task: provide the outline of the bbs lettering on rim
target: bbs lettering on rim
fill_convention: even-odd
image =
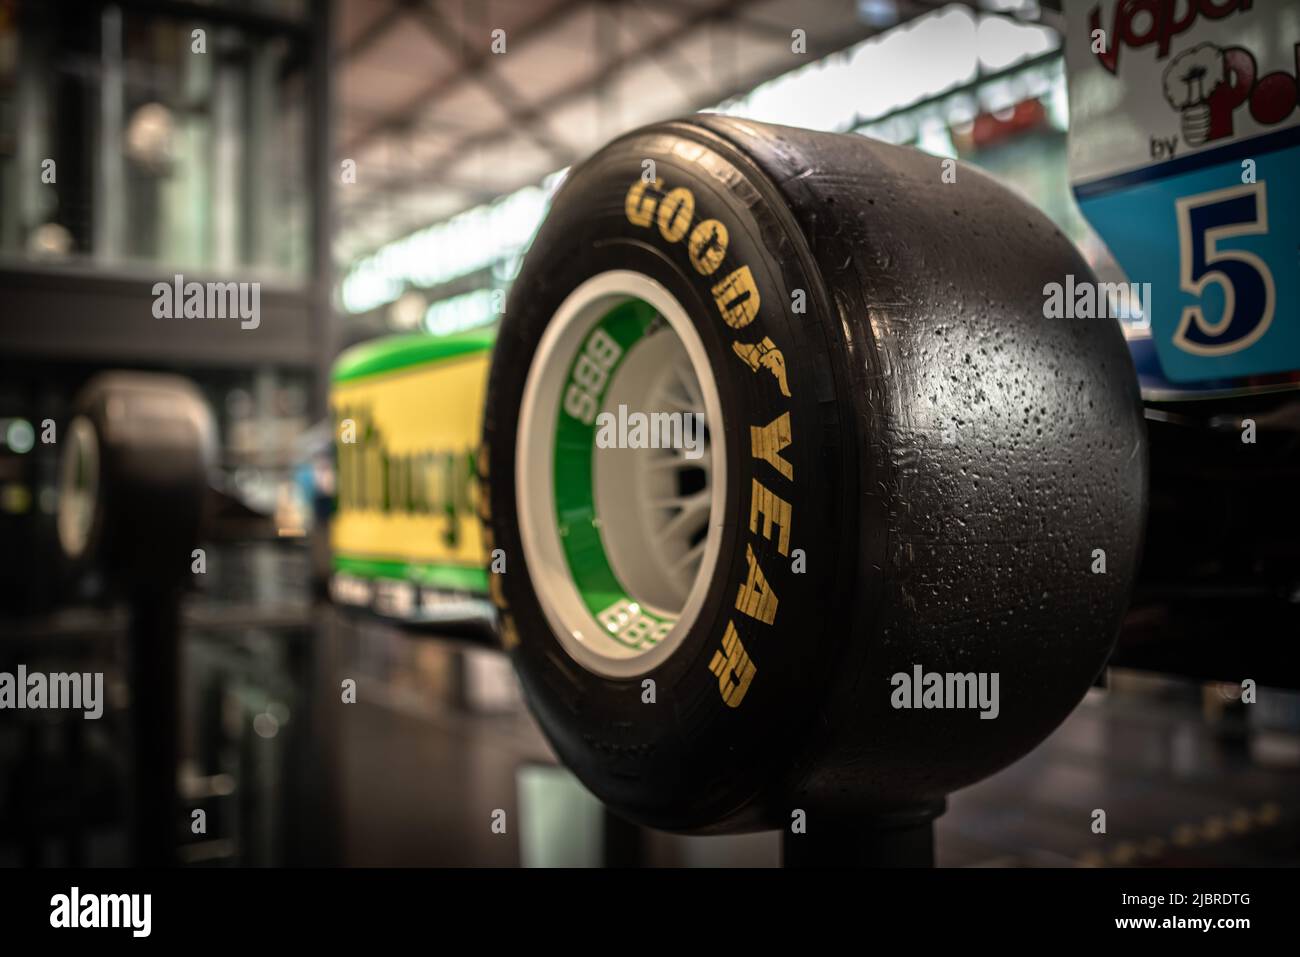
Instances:
[[[753,373],[765,373],[771,387],[786,401],[793,395],[781,345],[762,333],[761,298],[749,265],[732,261],[728,254],[730,233],[725,223],[699,210],[693,192],[685,186],[669,187],[662,178],[637,177],[626,193],[625,212],[630,224],[644,228],[662,244],[684,253],[695,273],[709,283],[709,297],[716,308],[719,321],[735,333],[731,345],[733,354]],[[721,698],[731,709],[740,707],[757,675],[764,635],[776,624],[780,600],[769,576],[760,565],[751,543],[746,542],[746,577],[738,582],[733,614],[719,638],[707,667],[717,679]],[[749,423],[751,476],[748,532],[770,540],[777,535],[777,552],[787,560],[790,554],[792,507],[789,499],[795,480],[793,465],[780,453],[795,440],[788,402],[786,409],[769,422]],[[751,628],[743,625],[745,617],[756,623]],[[742,636],[742,629],[749,638],[749,647]]]

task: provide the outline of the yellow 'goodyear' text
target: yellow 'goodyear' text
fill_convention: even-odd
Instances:
[[[685,241],[687,258],[698,275],[712,278],[711,295],[721,320],[731,330],[741,330],[750,325],[758,315],[762,300],[749,265],[732,263],[725,269],[731,233],[720,219],[698,217],[694,192],[683,186],[666,189],[664,180],[637,178],[625,197],[625,213],[630,223],[654,232],[670,245]],[[718,678],[720,697],[732,709],[741,705],[757,672],[757,665],[745,647],[731,618],[707,667]],[[771,541],[775,531],[778,554],[788,558],[792,515],[792,504],[767,486],[758,475],[752,476],[749,533]],[[751,457],[766,463],[764,479],[772,483],[793,484],[794,468],[781,452],[793,442],[790,413],[785,411],[771,421],[750,426]],[[770,626],[775,624],[780,600],[758,562],[751,543],[746,543],[747,573],[736,594],[735,611]],[[772,339],[765,336],[755,341],[732,340],[732,352],[756,374],[762,368],[771,374],[774,387],[788,400],[791,396],[783,353]]]

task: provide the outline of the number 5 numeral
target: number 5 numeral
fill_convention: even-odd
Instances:
[[[1258,340],[1272,323],[1276,297],[1274,279],[1267,265],[1255,254],[1240,250],[1219,250],[1218,241],[1237,236],[1268,233],[1266,183],[1260,182],[1188,196],[1176,201],[1180,249],[1180,289],[1200,298],[1211,281],[1222,285],[1224,296],[1223,314],[1214,322],[1207,319],[1200,305],[1184,307],[1173,343],[1183,350],[1200,355],[1219,356],[1243,350]]]

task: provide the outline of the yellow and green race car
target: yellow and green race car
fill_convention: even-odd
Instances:
[[[366,606],[379,614],[417,623],[491,623],[492,607],[486,600],[489,561],[477,512],[480,492],[476,478],[476,460],[493,332],[481,330],[450,336],[404,335],[364,343],[341,354],[332,371],[331,402],[335,434],[337,497],[331,532],[331,595],[342,604]]]

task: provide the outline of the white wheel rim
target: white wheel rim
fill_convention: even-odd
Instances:
[[[702,341],[681,304],[664,287],[641,273],[619,270],[595,275],[576,288],[557,309],[539,343],[526,380],[516,441],[516,501],[523,547],[535,591],[548,623],[571,658],[591,671],[613,677],[633,677],[659,666],[675,652],[699,615],[717,564],[725,497],[725,444],[717,386]],[[620,403],[631,413],[676,412],[684,430],[673,435],[689,440],[692,426],[684,417],[701,411],[707,436],[694,460],[679,448],[598,448],[591,437],[599,413],[616,414]],[[627,344],[610,363],[603,382],[583,376],[615,337]]]

